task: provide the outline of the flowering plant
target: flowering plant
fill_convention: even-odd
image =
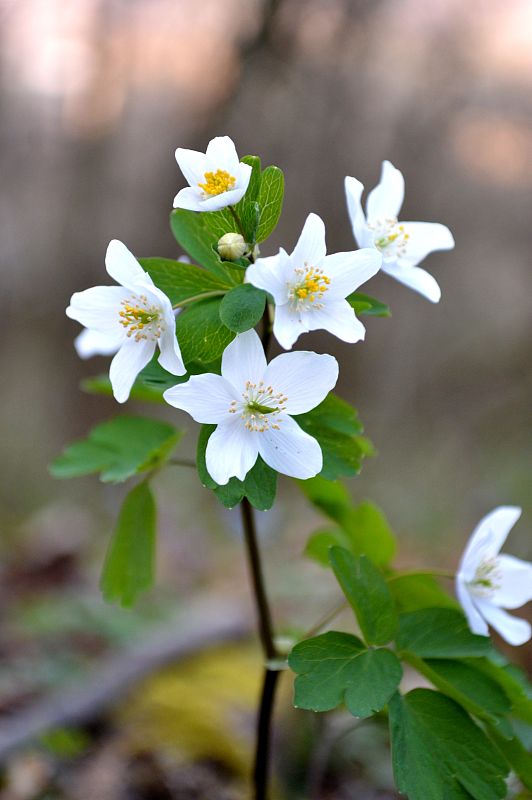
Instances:
[[[179,148],[175,156],[190,186],[177,192],[170,227],[188,259],[135,258],[121,242],[111,241],[106,258],[107,273],[121,285],[97,287],[74,294],[66,313],[86,327],[75,341],[79,355],[114,354],[108,376],[88,382],[93,392],[112,393],[121,404],[129,397],[166,403],[186,411],[200,425],[196,463],[200,480],[226,508],[240,505],[264,660],[264,678],[257,733],[254,797],[267,798],[270,721],[278,675],[288,668],[294,673],[294,706],[322,713],[343,706],[358,720],[385,713],[389,721],[394,776],[398,790],[412,800],[496,800],[507,795],[510,770],[532,789],[532,764],[526,750],[525,724],[532,724],[532,704],[523,678],[490,642],[488,624],[512,645],[522,644],[531,637],[530,624],[505,613],[532,599],[532,564],[498,553],[521,511],[508,507],[498,508],[478,524],[455,575],[437,570],[398,571],[392,564],[398,544],[383,514],[371,503],[354,505],[342,479],[356,475],[372,449],[353,407],[334,393],[339,367],[334,356],[305,351],[283,353],[268,361],[272,333],[281,347],[289,351],[303,333],[323,329],[351,344],[364,340],[365,328],[358,316],[390,316],[386,305],[357,290],[381,269],[436,302],[441,295],[435,279],[417,265],[430,251],[453,248],[453,237],[445,226],[434,223],[397,223],[405,186],[402,174],[385,161],[380,183],[369,195],[366,216],[360,206],[362,183],[346,177],[348,210],[360,251],[326,255],[324,222],[311,212],[293,251],[263,256],[259,250],[276,226],[283,206],[284,179],[278,167],[262,168],[258,156],[239,158],[229,136],[212,139],[205,154]],[[71,444],[50,468],[58,478],[99,472],[103,481],[118,482],[143,475],[126,497],[104,564],[101,585],[105,599],[131,605],[154,581],[155,502],[149,479],[168,463],[181,435],[171,424],[143,417],[119,416],[94,428],[85,440]],[[278,473],[298,480],[296,485],[332,525],[310,535],[305,555],[331,570],[345,599],[309,632],[287,646],[275,635],[253,514],[273,507]],[[333,619],[345,607],[354,612],[350,631],[330,630]],[[406,668],[423,676],[423,686],[406,691],[402,682]],[[455,577],[458,603],[440,584],[439,579]]]

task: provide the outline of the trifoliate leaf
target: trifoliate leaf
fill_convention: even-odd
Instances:
[[[405,613],[424,608],[444,607],[458,609],[459,606],[455,599],[445,592],[433,576],[424,574],[405,575],[391,576],[388,581],[388,585],[396,603],[399,612]]]
[[[169,259],[156,257],[138,259],[140,264],[149,274],[157,287],[167,295],[173,305],[180,303],[194,297],[210,296],[216,294],[221,296],[232,287],[230,283],[197,266]]]
[[[497,800],[506,797],[507,786],[504,780],[509,770],[499,753],[483,732],[457,703],[438,692],[426,689],[416,689],[403,696],[395,694],[388,704],[392,745],[392,756],[395,779],[398,790],[412,800]]]
[[[344,548],[340,547],[331,547],[329,554],[330,562],[336,577],[349,603],[355,612],[360,628],[365,639],[369,644],[382,645],[390,641],[394,636],[397,626],[397,617],[392,597],[388,588],[381,574],[369,559],[364,556],[357,557]]]
[[[422,658],[446,658],[479,657],[489,654],[492,648],[489,638],[471,633],[466,620],[461,612],[448,608],[427,608],[400,615],[399,620],[399,630],[396,641],[398,650],[412,653]]]
[[[388,306],[372,297],[361,293],[355,292],[346,298],[349,303],[358,315],[385,317],[390,317],[391,313]]]
[[[260,209],[260,214],[259,223],[256,236],[256,241],[260,243],[266,239],[274,230],[278,222],[282,209],[284,193],[284,176],[281,170],[275,166],[269,166],[262,172],[260,188],[258,196],[258,202]]]
[[[169,456],[182,434],[172,426],[165,422],[139,417],[121,416],[100,424],[93,428],[86,439],[72,444],[65,449],[64,453],[53,461],[50,467],[51,474],[58,478],[77,477],[100,472],[100,479],[105,482],[122,482],[136,474],[150,470],[166,460]]]
[[[132,606],[138,595],[152,586],[154,577],[156,507],[148,482],[142,481],[126,497],[122,506],[114,535],[110,543],[103,568],[100,586],[105,599],[110,602],[117,602],[126,607]]]
[[[242,333],[255,327],[262,317],[266,302],[266,293],[251,284],[243,284],[234,288],[226,294],[221,303],[219,309],[220,319],[228,329],[236,333]]]
[[[344,702],[348,710],[356,717],[366,717],[383,708],[397,688],[402,676],[402,669],[397,657],[388,649],[368,650],[360,639],[349,634],[332,631],[301,642],[294,647],[288,659],[289,667],[299,675],[295,681],[294,707],[317,711],[328,711]]]
[[[183,309],[176,319],[176,333],[184,363],[188,369],[191,363],[207,365],[219,360],[228,344],[233,340],[235,333],[229,330],[220,319],[220,299],[215,298],[207,300],[203,300]]]

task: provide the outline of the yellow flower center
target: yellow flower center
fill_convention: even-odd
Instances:
[[[291,300],[299,307],[306,306],[313,303],[315,308],[320,308],[322,304],[316,301],[323,296],[328,289],[330,284],[330,279],[320,268],[309,266],[306,262],[304,268],[299,268],[295,270],[297,276],[296,281],[291,287],[289,295]]]
[[[393,218],[378,220],[373,224],[367,226],[373,233],[375,247],[382,253],[384,257],[401,257],[405,256],[410,235],[405,232],[404,225],[399,224],[397,220]]]
[[[216,172],[207,172],[204,174],[205,182],[197,184],[203,191],[205,195],[215,196],[228,191],[234,188],[236,181],[235,177],[225,170],[218,169]]]
[[[127,337],[134,337],[136,341],[148,338],[148,334],[154,338],[158,338],[161,332],[160,317],[160,310],[155,306],[149,306],[147,297],[144,295],[139,295],[129,300],[123,300],[121,303],[122,308],[119,312],[119,321],[122,326],[127,329]]]
[[[267,386],[262,380],[258,384],[248,380],[242,393],[242,398],[240,402],[233,400],[228,410],[232,414],[239,413],[246,429],[255,432],[261,432],[280,429],[280,422],[279,415],[286,410],[286,403],[288,399],[282,392],[276,392],[272,386]]]

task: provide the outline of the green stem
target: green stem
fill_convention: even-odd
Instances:
[[[317,634],[349,605],[345,599],[339,602],[316,622],[311,628],[307,630],[303,637],[303,639],[311,638]]]

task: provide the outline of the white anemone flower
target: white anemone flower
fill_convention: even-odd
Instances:
[[[73,294],[65,314],[86,327],[74,342],[79,356],[85,358],[98,354],[109,355],[116,353],[110,365],[110,379],[115,399],[121,403],[127,400],[136,377],[152,358],[158,345],[160,351],[159,362],[163,368],[175,375],[182,375],[186,372],[175,333],[175,316],[169,298],[154,285],[151,278],[124,244],[117,240],[112,240],[108,247],[105,260],[107,272],[121,286],[98,286]]]
[[[244,195],[248,187],[252,170],[251,166],[239,161],[235,146],[231,138],[227,136],[213,138],[209,143],[205,153],[177,147],[175,155],[178,164],[189,185],[178,192],[173,203],[174,207],[200,212],[215,211],[238,203]]]
[[[523,645],[531,637],[532,629],[528,621],[510,615],[502,609],[517,609],[532,599],[532,564],[509,555],[499,553],[510,531],[521,515],[521,508],[501,506],[497,508],[481,520],[475,529],[463,554],[456,578],[456,591],[472,631],[477,634],[488,636],[488,623],[511,645]]]
[[[246,270],[246,281],[270,293],[275,300],[275,312],[273,332],[280,345],[289,350],[302,333],[320,329],[325,329],[342,340],[351,343],[364,339],[365,328],[345,298],[380,270],[382,259],[381,254],[373,248],[326,255],[325,228],[324,223],[318,215],[311,213],[307,218],[298,241],[290,256],[281,248],[278,255],[259,259]]]
[[[433,276],[417,265],[431,252],[451,249],[455,246],[453,236],[447,227],[438,223],[416,222],[398,222],[398,215],[403,202],[405,183],[402,173],[388,161],[383,161],[380,182],[368,195],[365,216],[361,204],[361,198],[364,188],[363,183],[352,177],[345,177],[345,188],[348,210],[355,239],[360,247],[375,247],[383,256],[382,270],[434,303],[440,300],[441,290]]]
[[[304,480],[321,472],[323,460],[321,449],[316,439],[304,432],[290,415],[303,414],[318,405],[335,385],[338,377],[338,363],[334,357],[310,352],[284,353],[267,364],[262,343],[254,329],[237,336],[224,351],[222,358],[221,375],[209,373],[190,377],[188,382],[167,390],[163,396],[168,403],[189,413],[198,422],[218,425],[207,442],[206,463],[208,472],[218,484],[224,485],[234,476],[243,480],[259,456],[274,470]]]

